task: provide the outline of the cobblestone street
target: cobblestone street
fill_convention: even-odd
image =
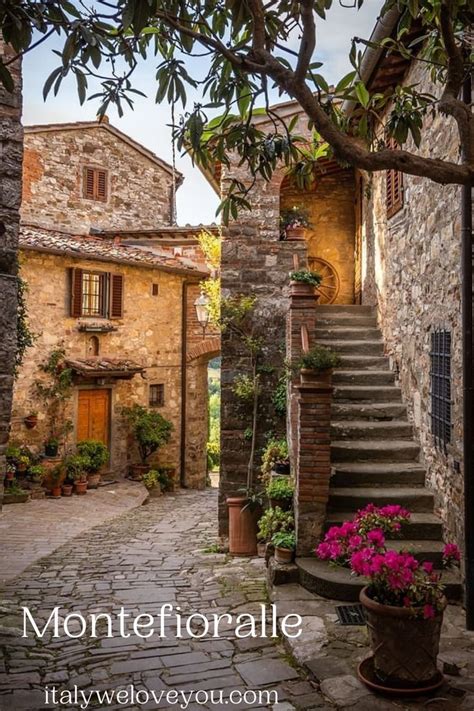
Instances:
[[[21,638],[20,605],[28,605],[39,627],[45,624],[53,607],[60,606],[63,614],[78,610],[85,614],[111,611],[123,606],[131,613],[146,612],[153,614],[166,602],[180,606],[182,614],[259,612],[261,602],[266,602],[264,565],[261,559],[233,559],[216,552],[216,519],[217,491],[208,490],[204,492],[184,492],[161,498],[81,534],[7,584],[2,593],[2,630],[5,643],[0,692],[0,708],[6,711],[51,709],[60,707],[45,703],[44,688],[110,690],[135,685],[136,690],[224,690],[226,696],[233,690],[270,688],[278,691],[280,704],[273,706],[241,704],[231,708],[320,709],[329,708],[314,684],[304,679],[287,657],[282,646],[267,639],[236,639],[230,626],[222,632],[219,639],[175,639],[171,627],[166,639],[143,640],[138,637],[103,639],[50,639]],[[153,702],[143,706],[91,705],[91,708],[179,708],[178,704]],[[191,711],[204,708],[230,708],[226,705],[192,705],[188,707]],[[59,708],[78,709],[80,705],[73,703]]]

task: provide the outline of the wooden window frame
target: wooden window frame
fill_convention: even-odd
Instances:
[[[108,273],[99,271],[86,269],[88,270],[82,270],[81,278],[82,282],[81,299],[81,317],[86,318],[106,318],[107,314],[108,277]],[[85,278],[95,276],[99,278],[98,283],[99,287],[98,292],[98,297],[99,307],[98,312],[92,313],[94,294],[91,292],[89,293],[85,291]],[[88,297],[89,302],[86,314],[84,306],[84,296]]]
[[[85,199],[103,202],[107,202],[108,198],[108,171],[101,168],[90,166],[84,166],[83,173],[83,196]],[[100,183],[102,177],[104,185],[102,190]]]
[[[151,383],[149,386],[148,399],[148,403],[149,407],[154,408],[163,407],[165,403],[165,387],[164,383]],[[152,397],[152,393],[154,388],[158,388],[159,395],[160,396],[156,399]]]
[[[74,318],[96,318],[119,319],[123,318],[124,312],[124,278],[123,274],[90,269],[71,268],[71,285],[70,316]],[[91,275],[99,276],[99,297],[100,313],[84,313],[84,276]]]
[[[386,190],[385,194],[386,214],[388,220],[404,208],[404,184],[403,173],[394,169],[386,170]],[[399,146],[393,137],[388,137],[386,141],[387,148],[391,149],[395,149]]]

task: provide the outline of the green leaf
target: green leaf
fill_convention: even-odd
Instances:
[[[356,94],[359,101],[364,108],[368,107],[370,103],[370,95],[363,82],[361,81],[356,84],[355,89]]]
[[[357,75],[357,71],[351,71],[342,78],[337,85],[335,89],[336,94],[342,91],[348,87],[353,81]]]
[[[10,72],[1,59],[0,60],[0,81],[4,88],[9,92],[13,92],[14,88],[14,82],[12,76]]]

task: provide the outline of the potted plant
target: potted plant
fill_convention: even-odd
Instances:
[[[123,413],[132,433],[137,445],[141,461],[141,465],[132,465],[131,470],[132,478],[139,480],[142,478],[143,474],[149,471],[148,458],[170,440],[173,427],[172,423],[165,419],[160,413],[148,410],[142,406],[137,404],[128,408],[124,408]]]
[[[38,423],[38,415],[37,411],[33,411],[27,416],[24,419],[25,426],[29,429],[32,429],[36,427]]]
[[[162,492],[173,491],[175,487],[175,481],[176,469],[173,467],[162,467],[157,470],[160,487]]]
[[[296,548],[296,537],[294,532],[281,531],[273,535],[272,542],[275,548],[274,557],[275,555],[275,561],[281,564],[289,564],[293,561],[295,548]]]
[[[74,481],[74,485],[75,493],[79,495],[84,495],[87,491],[87,472],[90,466],[90,462],[88,457],[78,453],[74,453],[65,458],[64,465],[67,477],[68,478]]]
[[[77,443],[76,448],[79,455],[84,456],[87,461],[87,483],[89,489],[97,489],[101,478],[100,470],[109,461],[109,451],[106,445],[102,442],[94,440],[84,440]]]
[[[301,378],[301,382],[309,382],[327,387],[331,385],[333,368],[338,366],[340,362],[339,356],[329,348],[319,345],[314,345],[310,350],[301,357],[296,366],[300,370]]]
[[[15,473],[16,469],[15,470],[15,465],[7,461],[6,468],[5,477],[7,481],[13,481],[15,477]]]
[[[265,510],[258,522],[258,527],[257,538],[258,542],[257,549],[260,557],[265,557],[267,545],[270,544],[275,533],[282,531],[288,532],[294,530],[294,517],[292,512],[282,510],[279,506]]]
[[[66,478],[62,485],[61,489],[62,493],[62,496],[67,497],[68,497],[72,496],[73,490],[73,482]]]
[[[432,562],[419,562],[409,550],[387,549],[385,535],[398,532],[403,522],[409,521],[410,513],[398,505],[379,507],[369,504],[366,508],[358,512],[353,521],[345,522],[341,527],[332,527],[316,550],[317,557],[349,568],[354,575],[363,576],[368,582],[360,594],[360,601],[366,612],[372,656],[360,665],[359,672],[362,681],[372,684],[366,673],[368,661],[371,669],[370,677],[375,676],[379,688],[388,691],[408,689],[427,690],[440,683],[437,662],[443,614],[446,604],[440,572],[434,570]],[[443,560],[446,566],[460,560],[459,550],[453,543],[444,547]]]
[[[268,442],[263,452],[261,469],[262,473],[262,479],[267,482],[273,473],[280,475],[290,475],[290,462],[288,448],[288,444],[286,439],[279,439],[271,438]]]
[[[311,226],[308,217],[308,211],[303,208],[292,206],[294,207],[282,211],[280,217],[280,231],[282,238],[291,241],[300,241],[305,239],[306,229]]]
[[[50,493],[52,498],[61,498],[61,484],[64,477],[64,467],[62,462],[52,468],[49,472],[48,478],[49,478]]]
[[[289,276],[290,280],[290,295],[294,296],[312,297],[316,300],[320,296],[315,294],[315,288],[321,284],[322,278],[320,274],[307,269],[300,269],[302,270],[292,271]]]
[[[262,503],[262,497],[260,493],[249,488],[240,489],[242,496],[228,497],[226,501],[228,507],[229,519],[229,552],[234,555],[252,556],[257,554],[257,524],[261,513]]]
[[[52,435],[45,441],[44,448],[44,452],[46,457],[53,458],[57,457],[58,453],[59,445],[59,441],[57,437]]]
[[[293,481],[291,481],[289,477],[284,476],[280,477],[275,477],[271,479],[266,488],[266,493],[270,501],[271,508],[278,506],[282,509],[285,510],[291,509],[293,501],[294,491],[295,489]]]
[[[142,476],[142,481],[149,493],[150,497],[154,497],[153,498],[161,496],[160,473],[156,470],[151,470]]]

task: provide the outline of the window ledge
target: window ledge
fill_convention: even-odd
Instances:
[[[107,320],[88,320],[86,321],[79,321],[78,326],[78,330],[81,332],[85,332],[104,333],[116,331],[118,330],[117,326]]]

